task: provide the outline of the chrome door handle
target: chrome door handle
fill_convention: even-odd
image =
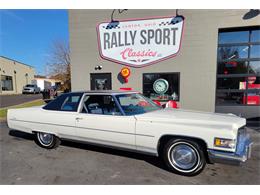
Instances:
[[[83,118],[77,117],[76,116],[76,120],[83,120]]]

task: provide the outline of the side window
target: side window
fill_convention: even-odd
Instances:
[[[84,94],[80,93],[74,93],[70,94],[63,94],[58,97],[49,103],[45,106],[44,105],[43,109],[48,110],[63,111],[67,111],[76,112],[82,96]]]
[[[82,96],[75,95],[77,96],[68,96],[63,103],[61,107],[61,110],[64,111],[77,111],[78,105],[80,101],[81,97]]]
[[[108,95],[90,95],[84,97],[84,102],[81,113],[95,114],[110,115],[121,115],[121,113],[118,107],[115,102],[114,98],[112,96]]]

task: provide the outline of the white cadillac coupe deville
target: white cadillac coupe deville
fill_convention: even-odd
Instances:
[[[40,146],[50,149],[58,146],[61,139],[67,139],[80,141],[84,141],[94,144],[145,153],[162,157],[169,170],[187,176],[195,175],[201,172],[207,163],[216,163],[214,162],[239,164],[246,161],[250,156],[250,152],[252,143],[245,128],[246,120],[232,114],[219,114],[168,108],[163,109],[147,98],[137,92],[111,91],[87,91],[85,92],[75,92],[63,94],[43,107],[37,107],[8,110],[7,120],[9,128],[29,133],[35,134],[36,141]]]

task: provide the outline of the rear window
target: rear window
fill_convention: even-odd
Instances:
[[[84,94],[82,93],[73,93],[69,94],[63,94],[59,96],[54,100],[50,102],[45,106],[42,108],[46,110],[65,111],[76,112],[82,96]]]

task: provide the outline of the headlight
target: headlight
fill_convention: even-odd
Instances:
[[[215,138],[214,141],[214,146],[217,147],[228,148],[232,149],[235,148],[236,140],[221,138]]]

